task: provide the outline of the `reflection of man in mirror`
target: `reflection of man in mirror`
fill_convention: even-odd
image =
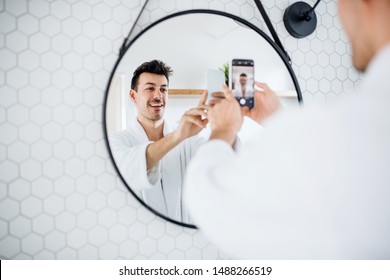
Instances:
[[[235,88],[234,86],[233,94],[237,97],[253,97],[253,89],[252,87],[248,85],[248,78],[246,73],[241,73],[239,77],[239,83]]]
[[[154,60],[142,64],[135,70],[131,82],[130,99],[135,104],[137,115],[126,130],[110,135],[110,145],[116,164],[127,183],[140,197],[147,205],[164,215],[179,221],[188,222],[186,211],[182,201],[182,181],[187,165],[198,145],[202,142],[202,138],[195,136],[207,125],[207,119],[204,119],[204,105],[207,95],[202,96],[198,107],[186,111],[180,121],[178,128],[174,129],[163,119],[167,104],[168,96],[169,77],[172,73],[171,68],[161,61]]]

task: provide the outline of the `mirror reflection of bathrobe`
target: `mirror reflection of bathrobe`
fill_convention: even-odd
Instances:
[[[127,130],[111,134],[109,138],[110,147],[117,165],[122,176],[133,191],[148,205],[155,210],[163,215],[175,220],[189,223],[188,215],[182,197],[182,187],[184,175],[188,164],[198,146],[204,141],[202,137],[194,136],[186,139],[166,154],[159,162],[159,163],[147,172],[146,163],[146,148],[151,143],[142,127],[135,118],[130,124]],[[165,136],[174,130],[165,120],[163,132]]]
[[[241,85],[239,84],[236,85],[232,92],[235,97],[246,97],[244,98],[252,97],[254,96],[254,92],[253,87],[250,86],[249,81],[245,89],[245,93],[243,95],[243,91]]]

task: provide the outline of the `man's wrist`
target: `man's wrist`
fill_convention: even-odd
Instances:
[[[181,135],[176,131],[175,131],[171,133],[172,138],[175,144],[178,144],[184,140],[186,138],[181,137]]]
[[[236,138],[236,134],[228,130],[214,130],[211,132],[210,139],[211,140],[222,140],[226,142],[230,145],[231,145],[232,147],[235,142]]]

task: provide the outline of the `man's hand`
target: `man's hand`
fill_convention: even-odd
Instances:
[[[212,132],[211,133],[210,139],[220,139],[225,141],[232,145],[234,144],[236,138],[236,134],[240,128],[242,124],[243,119],[241,111],[239,104],[232,93],[226,85],[222,86],[225,98],[217,101],[212,107],[208,109],[208,117],[211,127]]]
[[[257,122],[261,123],[267,118],[276,112],[281,106],[281,104],[279,99],[275,92],[270,89],[267,84],[263,83],[256,82],[255,84],[262,89],[262,91],[256,90],[254,97],[254,107],[251,111],[248,107],[243,107],[242,110],[243,114],[251,118]]]
[[[207,97],[207,92],[204,92],[198,105],[196,108],[192,108],[185,112],[180,121],[179,127],[175,132],[176,137],[181,141],[197,134],[203,129],[205,128],[208,122],[206,110],[209,108],[205,104]]]
[[[177,130],[165,136],[161,139],[150,144],[148,146],[146,150],[147,166],[147,170],[149,170],[153,167],[157,165],[160,160],[171,150],[175,147],[182,141],[189,137],[193,136],[197,134],[207,125],[208,121],[206,117],[208,115],[205,111],[209,107],[204,104],[207,98],[207,93],[205,92],[202,97],[197,107],[189,110],[182,116],[179,126]]]

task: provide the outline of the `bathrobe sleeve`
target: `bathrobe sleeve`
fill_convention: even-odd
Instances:
[[[184,196],[191,219],[209,240],[230,256],[237,258],[262,259],[352,259],[389,258],[390,244],[388,237],[390,233],[389,218],[390,177],[384,167],[390,164],[388,145],[390,138],[387,121],[382,123],[377,127],[373,125],[374,121],[367,121],[367,114],[361,114],[361,121],[349,116],[344,109],[324,114],[321,110],[300,114],[299,112],[277,116],[268,126],[266,133],[258,143],[242,145],[238,154],[223,140],[213,140],[200,146],[187,170]],[[381,138],[376,138],[376,131],[381,131]],[[363,125],[363,119],[370,125]],[[374,152],[380,147],[381,153]],[[369,101],[364,100],[362,107]]]
[[[149,144],[153,142],[150,141],[139,144],[133,144],[131,139],[121,132],[110,135],[109,140],[111,150],[116,164],[121,174],[130,187],[136,190],[149,189],[157,186],[161,179],[161,162],[149,170],[147,172],[146,153],[146,149]]]

